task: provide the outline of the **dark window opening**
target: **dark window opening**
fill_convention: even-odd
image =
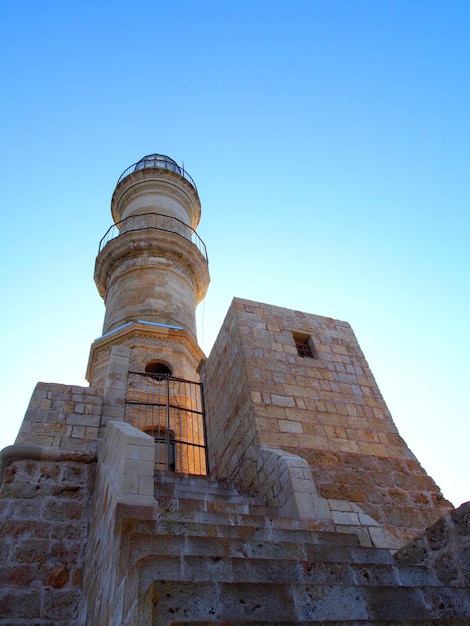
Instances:
[[[151,362],[146,365],[145,370],[146,373],[154,374],[158,377],[172,376],[172,370],[165,364],[161,362]]]
[[[308,335],[297,333],[293,333],[293,336],[298,355],[303,358],[317,358],[315,347],[313,343],[312,338]]]

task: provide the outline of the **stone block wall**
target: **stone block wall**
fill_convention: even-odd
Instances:
[[[16,444],[45,446],[65,451],[76,452],[83,454],[96,454],[96,444],[101,420],[103,400],[102,393],[92,388],[41,382],[37,384],[32,396],[28,409],[16,440]]]
[[[432,479],[428,476],[400,436],[349,324],[333,319],[240,299],[234,299],[212,351],[201,372],[205,393],[211,466],[216,475],[240,481],[244,487],[260,492],[263,469],[259,462],[259,447],[278,449],[303,457],[309,463],[318,494],[328,499],[349,501],[358,505],[369,515],[405,542],[452,509]],[[293,334],[309,338],[313,358],[299,356]]]
[[[257,463],[260,443],[259,431],[255,417],[255,407],[252,396],[252,387],[249,382],[249,368],[243,348],[242,331],[232,306],[225,319],[216,342],[207,360],[201,368],[200,373],[204,391],[207,431],[207,442],[210,472],[214,476],[240,483],[245,490],[259,492],[260,488]]]
[[[109,419],[123,416],[128,364],[127,352],[117,349],[112,356],[104,390],[51,383],[38,383],[34,391],[15,444],[2,451],[0,458],[0,524],[2,564],[0,579],[0,624],[16,625],[25,624],[64,626],[76,623],[83,580],[83,569],[94,488],[96,457],[99,441]]]
[[[426,624],[464,626],[470,617],[469,586],[469,512],[467,504],[426,531],[424,535],[401,549],[393,560],[389,550],[364,546],[354,534],[326,531],[306,520],[279,517],[277,511],[240,492],[235,486],[211,478],[159,473],[153,480],[153,439],[124,422],[110,422],[100,449],[96,477],[94,459],[58,450],[15,446],[6,451],[6,472],[0,500],[0,548],[3,561],[0,576],[0,625],[70,626],[74,625],[131,626],[143,623],[159,626],[193,622],[208,624],[233,623],[295,624],[299,623]],[[291,478],[294,483],[305,479],[294,473]],[[342,514],[353,516],[354,504]],[[294,457],[294,471],[301,468]],[[22,448],[25,458],[18,458]]]
[[[66,626],[75,623],[82,584],[83,564],[87,540],[87,530],[93,486],[95,465],[90,457],[62,454],[42,448],[11,446],[15,450],[6,449],[3,456],[9,456],[0,493],[0,549],[2,566],[0,570],[0,624],[15,626],[27,624]],[[46,457],[55,456],[54,461]]]

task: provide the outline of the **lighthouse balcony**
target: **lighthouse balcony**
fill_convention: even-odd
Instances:
[[[152,230],[173,233],[194,244],[207,262],[208,261],[206,246],[195,230],[176,217],[157,213],[145,213],[131,216],[113,224],[104,235],[100,241],[98,253],[101,252],[108,242],[126,233],[147,230]]]
[[[154,169],[161,170],[165,170],[177,173],[186,180],[197,190],[194,180],[184,168],[183,166],[179,166],[175,161],[166,155],[156,154],[151,154],[144,157],[136,163],[128,167],[121,175],[118,180],[117,185],[118,185],[127,177],[137,171]]]

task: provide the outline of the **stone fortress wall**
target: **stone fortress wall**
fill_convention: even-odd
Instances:
[[[345,502],[352,503],[403,542],[415,536],[453,508],[426,473],[399,434],[352,330],[349,324],[333,319],[240,299],[234,299],[210,356],[201,373],[205,387],[210,436],[209,445],[213,473],[238,481],[247,489],[262,493],[268,500],[279,504],[278,485],[269,486],[272,470],[264,465],[264,457],[278,449],[302,459],[311,472],[315,493],[333,503],[338,502],[343,515],[336,514],[337,519],[357,521],[357,514]],[[311,357],[299,357],[294,336],[310,341]]]
[[[209,357],[205,358],[195,339],[195,305],[203,298],[209,282],[207,255],[194,230],[200,218],[200,200],[193,179],[168,156],[155,154],[143,158],[121,175],[112,199],[113,226],[105,237],[95,265],[95,282],[107,305],[103,336],[92,344],[87,372],[90,388],[39,382],[35,390],[16,441],[0,454],[0,626],[175,626],[186,624],[267,625],[464,625],[470,623],[470,502],[454,511],[400,437],[350,326],[346,322],[235,298]],[[206,461],[190,464],[204,429],[198,425],[200,396],[187,396],[186,378],[199,388],[203,382],[209,474],[205,475]],[[192,429],[198,441],[176,441]],[[188,464],[174,462],[184,445]]]

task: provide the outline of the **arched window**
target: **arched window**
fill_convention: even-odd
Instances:
[[[150,361],[145,367],[145,373],[155,374],[156,378],[160,377],[163,378],[167,376],[171,376],[172,372],[171,368],[166,364],[162,362],[158,361]]]

